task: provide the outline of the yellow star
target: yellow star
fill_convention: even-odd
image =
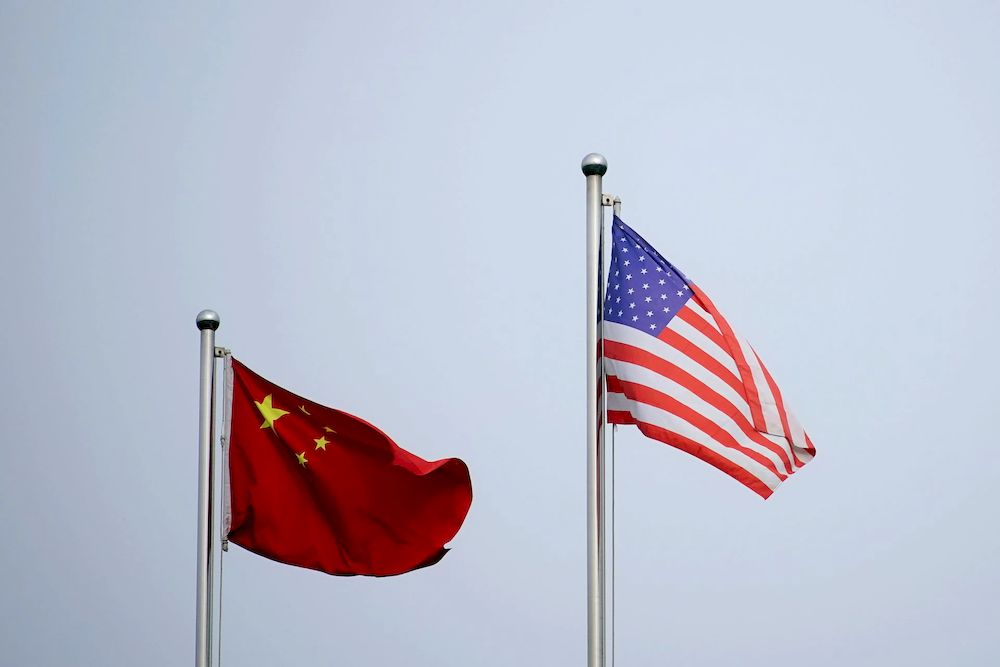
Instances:
[[[299,463],[302,467],[305,467],[308,462],[308,461],[305,456],[305,452],[303,450],[303,452],[296,454],[297,459]]]
[[[304,405],[300,405],[299,408],[305,415],[310,416],[311,416],[311,412],[310,414],[306,409]]]
[[[331,433],[337,433],[334,429],[328,426],[324,426],[324,431]]]
[[[272,395],[270,394],[264,398],[262,402],[254,402],[264,419],[260,429],[269,428],[276,431],[273,423],[289,412],[277,408],[272,405]]]
[[[325,451],[326,446],[330,442],[323,436],[313,441],[316,443],[316,450],[322,449]]]

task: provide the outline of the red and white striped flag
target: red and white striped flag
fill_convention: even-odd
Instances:
[[[807,434],[785,404],[778,386],[752,347],[734,331],[707,296],[636,233],[615,216],[612,228],[612,255],[604,307],[604,353],[607,376],[607,412],[609,424],[635,424],[644,435],[693,454],[730,475],[766,499],[778,485],[815,456],[815,450]]]

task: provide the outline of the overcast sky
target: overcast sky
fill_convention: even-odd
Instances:
[[[619,665],[985,665],[1000,654],[997,414],[1000,185],[1000,7],[995,3],[575,3],[551,3],[1,3],[0,8],[0,146],[2,458],[0,475],[0,662],[11,665],[180,665],[192,662],[194,645],[199,309],[213,307],[223,317],[217,340],[251,368],[292,391],[364,417],[424,458],[462,457],[471,469],[476,499],[450,554],[435,567],[392,579],[337,578],[268,561],[233,546],[224,559],[223,665],[405,665],[438,666],[585,665],[585,248],[583,154],[600,150],[610,161],[604,190],[622,196],[623,218],[704,289],[766,361],[818,449],[818,457],[766,501],[705,463],[623,428],[617,435],[616,651]]]

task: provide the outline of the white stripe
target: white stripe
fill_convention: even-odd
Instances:
[[[723,335],[722,331],[709,312],[703,308],[692,298],[687,301],[686,305],[693,313],[697,315],[721,335]]]
[[[792,447],[786,437],[767,433],[761,433],[761,435],[769,440],[785,452],[788,457],[792,467],[792,470],[787,474],[791,474],[795,472],[801,467],[792,453]]]
[[[618,342],[636,347],[676,365],[714,389],[721,385],[729,386],[714,373],[687,355],[657,338],[635,329],[629,326],[606,320],[605,327],[606,340]],[[735,368],[733,360],[729,358],[729,365],[733,367],[732,371],[735,379],[739,381],[740,376]],[[679,318],[675,317],[669,326]]]
[[[731,371],[736,378],[740,377],[738,368],[729,350],[722,347],[691,324],[687,322],[679,316],[674,316],[666,327],[675,332],[719,362],[726,368]]]
[[[779,455],[764,445],[756,442],[746,434],[732,418],[699,397],[695,393],[678,383],[662,376],[640,365],[619,361],[615,361],[609,358],[607,362],[610,374],[617,376],[620,380],[645,386],[667,395],[709,420],[722,431],[729,435],[741,446],[757,453],[771,461],[775,468],[785,474],[790,474],[794,469],[784,462]],[[782,437],[780,442],[775,443],[778,447],[787,449],[787,444]],[[748,415],[747,422],[750,430],[754,430]],[[789,464],[794,467],[794,461]]]
[[[752,348],[742,337],[736,336],[750,370],[762,408],[764,420],[768,433],[784,436],[786,435],[781,423],[781,417],[777,405],[762,369]]]
[[[807,444],[805,440],[804,430],[793,413],[787,410],[787,405],[785,412],[791,434],[790,434],[792,441],[796,446],[803,449],[807,448]]]
[[[792,441],[797,458],[804,464],[814,457],[808,450],[808,443],[806,442],[804,430],[794,414],[787,410],[787,405],[785,411],[791,434]]]
[[[751,474],[773,491],[782,482],[776,475],[764,466],[737,450],[722,445],[684,420],[657,408],[629,399],[621,393],[608,393],[608,409],[629,412],[637,420],[674,432],[703,446]]]

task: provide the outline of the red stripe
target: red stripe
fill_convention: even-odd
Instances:
[[[607,412],[609,424],[629,425],[633,425],[638,423],[632,416],[630,412],[626,411],[608,410]]]
[[[608,392],[622,393],[628,398],[663,410],[684,420],[720,444],[740,452],[769,470],[783,481],[788,476],[777,469],[776,465],[764,455],[739,443],[730,433],[707,417],[676,399],[668,395],[640,384],[624,381],[610,374],[607,378]]]
[[[744,395],[744,388],[739,379],[726,367],[703,349],[692,343],[668,326],[660,332],[657,338],[690,358],[733,388],[737,393]]]
[[[698,379],[677,366],[645,350],[614,341],[606,340],[605,345],[605,353],[608,358],[639,365],[675,382],[695,394],[702,400],[731,418],[745,435],[759,445],[770,451],[780,458],[786,470],[791,471],[793,467],[786,450],[767,438],[757,431],[742,412],[726,398]],[[664,409],[669,409],[657,401],[644,399],[641,401]],[[647,389],[659,395],[667,395],[652,389]],[[628,394],[629,398],[635,398]]]
[[[609,419],[614,423],[634,423],[645,436],[659,441],[688,453],[710,464],[735,479],[755,492],[763,498],[767,498],[774,492],[758,478],[748,471],[704,446],[681,435],[651,424],[635,421],[628,412],[618,411],[609,411]]]
[[[773,378],[755,350],[754,355],[763,372],[767,383],[775,400],[785,438],[789,445],[789,449],[798,467],[805,465],[795,454],[795,443],[793,442],[791,432],[780,391]]]
[[[718,345],[719,348],[724,351],[728,349],[721,332],[703,319],[700,315],[690,308],[681,308],[676,315],[678,317],[692,326],[708,338]]]
[[[721,329],[728,348],[736,364],[743,382],[743,392],[751,409],[755,429],[767,433],[767,429],[759,396],[752,376],[752,372],[744,356],[740,345],[731,327],[707,296],[693,284],[689,284],[694,294],[698,298],[699,302],[709,313]]]
[[[803,431],[807,446],[807,450],[812,456],[816,456],[816,450],[811,441],[807,433]]]

